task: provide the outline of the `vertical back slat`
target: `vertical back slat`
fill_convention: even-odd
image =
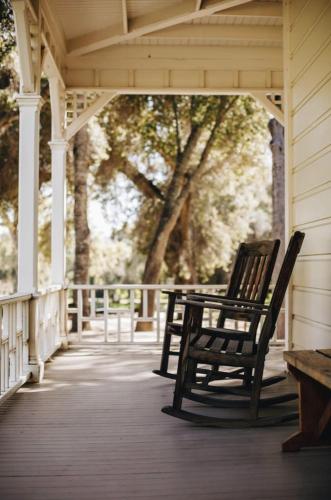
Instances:
[[[251,297],[252,300],[256,300],[259,290],[263,274],[263,270],[266,262],[268,262],[268,256],[261,256],[259,259],[258,265],[258,269],[254,285],[252,292]]]
[[[254,257],[250,256],[249,256],[247,260],[247,263],[245,272],[242,285],[241,287],[240,298],[246,298],[246,294],[248,285],[254,260]]]

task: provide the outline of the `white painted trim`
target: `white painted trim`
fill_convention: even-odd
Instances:
[[[54,140],[48,143],[51,149],[52,163],[52,213],[51,236],[51,276],[52,284],[64,285],[65,281],[66,263],[66,247],[65,243],[66,227],[66,154],[68,143],[63,140]]]
[[[268,17],[277,18],[282,21],[282,10],[283,12],[282,4],[278,2],[262,1],[252,1],[252,2],[228,9],[224,11],[217,12],[212,16],[227,16],[254,17],[258,17],[263,18]]]
[[[114,98],[118,94],[115,92],[109,92],[103,94],[93,103],[84,111],[66,128],[65,133],[65,140],[67,141],[71,139],[88,121],[92,117],[98,113],[108,102]]]
[[[151,32],[179,24],[198,18],[213,14],[217,12],[237,6],[242,4],[249,3],[250,0],[205,0],[200,10],[196,11],[196,0],[185,0],[177,4],[160,10],[131,20],[130,23],[130,31],[124,35],[122,23],[117,26],[110,26],[104,29],[71,39],[68,43],[68,53],[71,55],[81,55],[101,49],[111,45],[117,44],[123,41],[133,39]]]
[[[57,76],[50,76],[49,80],[50,95],[51,107],[52,141],[57,141],[63,139],[64,121],[64,95],[60,80]]]
[[[287,246],[293,230],[293,207],[292,198],[293,194],[292,177],[292,164],[293,160],[291,143],[292,139],[292,111],[293,107],[292,102],[291,79],[290,72],[291,63],[290,56],[290,0],[284,0],[283,6],[284,18],[283,22],[284,24],[283,32],[284,38],[283,46],[284,76],[284,97],[283,101],[284,116],[285,120],[284,125],[285,155],[285,245]],[[285,299],[285,337],[286,349],[291,350],[293,347],[293,334],[292,330],[293,322],[293,281],[291,280],[289,284],[287,293]]]
[[[19,182],[18,239],[18,292],[34,292],[38,286],[38,204],[39,182],[39,117],[42,100],[41,96],[29,95],[19,95],[17,99],[20,114],[19,121]]]
[[[196,0],[196,5],[195,10],[198,11],[201,9],[202,3],[203,0]]]
[[[275,105],[272,101],[268,99],[267,95],[257,92],[253,92],[251,95],[259,102],[264,106],[264,108],[272,114],[283,127],[285,123],[285,121],[284,114],[282,110]]]
[[[256,90],[251,87],[232,87],[210,88],[206,88],[198,87],[194,88],[190,87],[176,87],[172,88],[168,87],[164,88],[160,87],[153,88],[149,87],[120,87],[116,88],[104,87],[94,87],[90,86],[86,87],[80,86],[68,86],[66,90],[74,92],[95,92],[99,90],[107,92],[114,92],[114,95],[143,95],[147,94],[156,95],[244,95],[251,94]],[[267,87],[264,87],[258,90],[265,93],[271,91],[276,94],[279,94],[283,92],[283,88],[277,87],[271,89]]]
[[[142,39],[166,39],[170,38],[179,39],[194,39],[195,41],[201,39],[206,40],[206,39],[223,41],[244,40],[242,41],[259,42],[263,41],[270,42],[278,42],[281,46],[282,38],[282,26],[248,25],[231,25],[219,24],[214,25],[182,24],[160,30],[144,35]]]
[[[14,15],[16,38],[19,57],[21,88],[21,92],[30,93],[35,92],[36,89],[35,84],[35,80],[32,57],[31,42],[27,12],[25,0],[13,0],[12,3]]]
[[[128,20],[127,7],[127,0],[121,0],[122,12],[122,13],[123,33],[126,34],[129,32]]]
[[[65,88],[65,84],[62,73],[55,60],[51,52],[47,47],[46,50],[45,48],[46,53],[43,60],[43,65],[42,67],[49,80],[51,78],[57,78],[59,81],[62,89],[64,90]]]

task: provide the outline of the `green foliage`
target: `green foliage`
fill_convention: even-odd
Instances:
[[[150,247],[157,221],[164,206],[164,197],[169,196],[169,186],[182,160],[189,136],[193,129],[199,128],[203,131],[191,154],[187,170],[188,175],[196,169],[201,159],[201,155],[220,109],[230,106],[216,130],[214,143],[207,162],[198,178],[194,181],[190,196],[190,211],[189,224],[191,240],[188,245],[194,249],[194,264],[199,281],[207,281],[217,269],[228,269],[233,253],[239,242],[254,234],[260,237],[270,229],[270,198],[269,194],[270,174],[266,154],[268,147],[267,115],[255,101],[248,97],[235,98],[226,96],[121,96],[103,112],[100,121],[106,133],[109,145],[109,161],[102,162],[95,178],[102,187],[105,199],[116,191],[112,188],[120,172],[127,174],[126,164],[130,164],[160,191],[161,196],[147,196],[139,181],[128,175],[133,182],[128,184],[128,190],[140,193],[138,215],[134,219],[128,210],[127,217],[131,224],[131,235],[137,253],[146,255]],[[180,228],[175,228],[168,244],[162,279],[172,278],[186,280],[189,273]]]

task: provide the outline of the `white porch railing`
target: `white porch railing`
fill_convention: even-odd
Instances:
[[[166,315],[168,296],[161,291],[168,290],[197,291],[212,293],[223,293],[227,285],[170,285],[166,284],[154,285],[142,285],[138,284],[128,285],[117,284],[115,285],[71,285],[68,289],[68,296],[70,303],[67,308],[69,317],[77,326],[76,331],[69,335],[70,342],[77,343],[89,343],[98,342],[103,343],[134,344],[147,343],[158,344],[162,341]],[[148,314],[149,304],[149,291],[154,291],[154,306],[152,315]],[[149,324],[152,329],[143,331],[137,331],[137,325],[143,322]],[[85,301],[88,307],[83,307],[85,293],[87,297]],[[212,319],[211,314],[206,320],[210,323]],[[83,327],[89,324],[88,329]]]
[[[17,294],[0,298],[0,400],[4,399],[14,392],[31,377],[36,381],[42,379],[44,362],[62,345],[66,344],[67,340],[66,301],[66,290],[58,286],[41,291],[36,294]]]
[[[11,394],[26,381],[30,373],[28,365],[28,357],[29,349],[28,345],[29,337],[29,303],[32,296],[28,294],[16,294],[9,297],[0,298],[0,397]]]

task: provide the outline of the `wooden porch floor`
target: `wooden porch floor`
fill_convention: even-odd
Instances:
[[[112,346],[70,348],[47,365],[45,382],[41,385],[27,385],[0,407],[0,499],[5,500],[29,500],[186,499],[194,500],[209,499],[278,499],[330,499],[331,449],[306,450],[293,454],[281,454],[280,443],[296,428],[296,424],[276,428],[229,430],[199,428],[160,413],[160,408],[171,402],[173,384],[152,374],[151,369],[158,366],[159,351],[139,347],[121,348]],[[277,353],[272,363],[277,364]]]

